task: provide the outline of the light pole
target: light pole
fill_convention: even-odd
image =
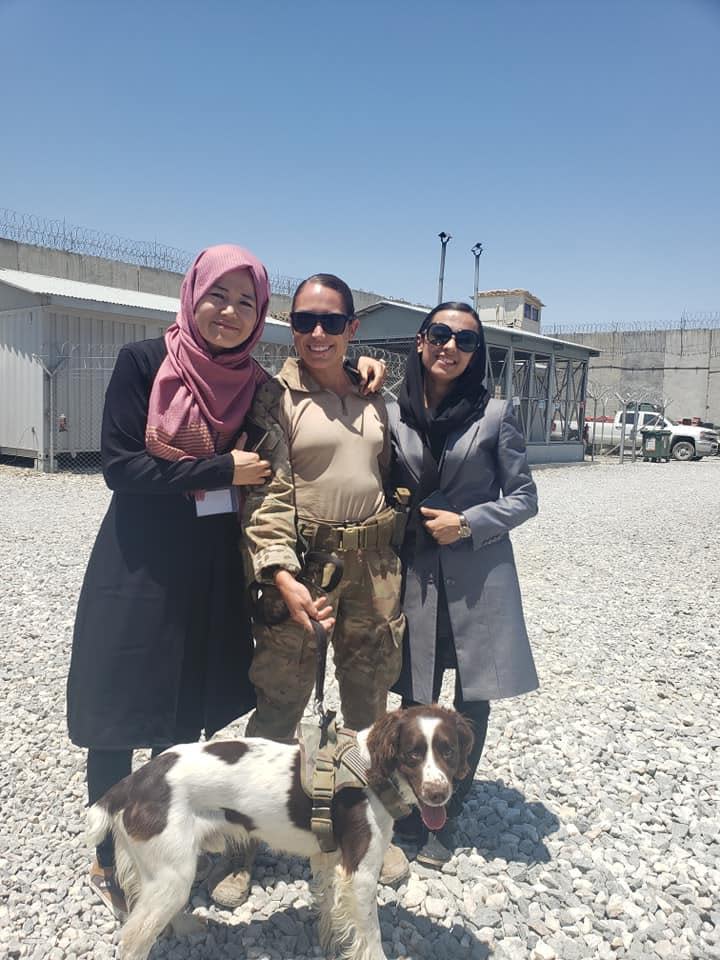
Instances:
[[[438,235],[441,242],[441,248],[440,265],[438,287],[438,303],[442,302],[446,248],[448,242],[452,239],[451,235],[444,232],[442,232]]]
[[[475,261],[474,284],[473,306],[476,311],[478,310],[478,302],[479,268],[479,260],[483,251],[482,242],[476,242],[473,246],[470,251],[474,256]]]

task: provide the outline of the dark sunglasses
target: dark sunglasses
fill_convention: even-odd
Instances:
[[[446,344],[454,337],[457,349],[465,353],[474,353],[478,348],[481,341],[480,334],[472,330],[462,330],[454,331],[445,323],[438,322],[430,324],[425,333],[426,338],[432,345],[441,346]]]
[[[352,318],[345,314],[325,313],[318,313],[302,311],[290,313],[291,328],[298,333],[305,334],[311,333],[319,323],[326,334],[336,336],[342,334]]]

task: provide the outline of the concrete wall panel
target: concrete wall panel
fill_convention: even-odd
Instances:
[[[591,383],[618,392],[650,390],[671,401],[666,409],[671,418],[695,416],[720,424],[720,372],[720,330],[671,330],[598,332],[590,334],[562,334],[565,338],[602,351],[599,357],[591,359],[589,377]],[[610,412],[618,408],[614,398],[606,406]]]

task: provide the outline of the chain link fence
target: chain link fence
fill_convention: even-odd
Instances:
[[[96,347],[65,344],[53,368],[46,368],[48,391],[47,413],[50,427],[48,456],[55,469],[80,473],[97,471],[100,467],[100,439],[104,398],[120,347]],[[386,365],[386,383],[383,392],[389,397],[396,397],[405,369],[405,355],[374,346],[350,345],[347,358],[354,361],[359,355],[372,356],[383,360]],[[260,344],[253,355],[269,374],[275,375],[289,356],[295,355],[291,345]]]
[[[593,459],[597,455],[619,455],[621,463],[627,455],[634,462],[642,446],[642,427],[655,425],[664,418],[666,408],[671,399],[660,394],[649,385],[639,385],[631,389],[619,391],[591,379],[588,383],[584,440],[586,445],[586,451]]]

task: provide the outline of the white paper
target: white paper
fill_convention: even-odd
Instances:
[[[196,513],[198,517],[229,513],[233,513],[237,511],[237,502],[232,488],[224,488],[219,490],[209,491],[204,491],[204,499],[195,499],[196,509]]]

